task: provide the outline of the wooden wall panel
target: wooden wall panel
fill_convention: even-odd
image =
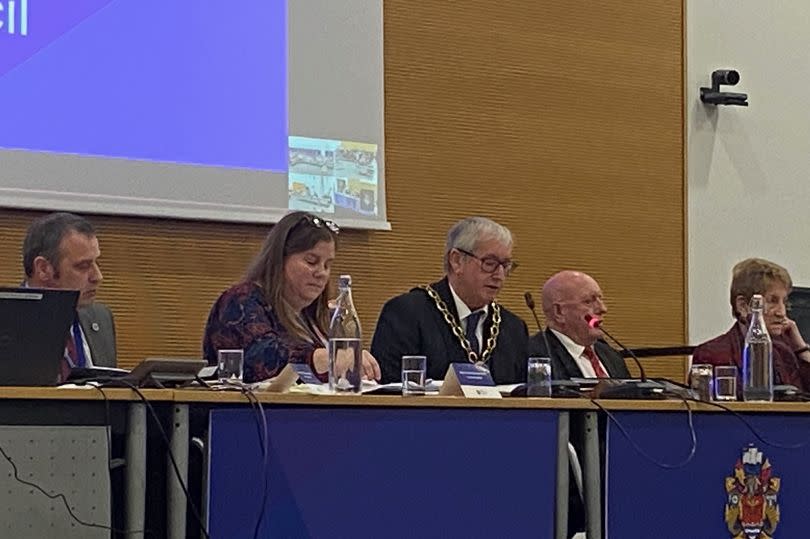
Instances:
[[[343,231],[336,273],[352,272],[362,321],[369,338],[384,299],[441,276],[444,233],[455,220],[470,214],[488,215],[510,227],[517,238],[514,256],[522,263],[503,291],[502,302],[534,326],[521,297],[526,289],[537,292],[543,280],[562,267],[588,271],[602,283],[610,309],[606,322],[629,345],[681,344],[685,336],[685,277],[682,97],[682,3],[663,0],[636,0],[605,4],[566,0],[526,2],[386,0],[384,5],[386,174],[391,232]],[[92,216],[99,229],[106,281],[99,298],[112,306],[118,319],[121,365],[130,366],[146,356],[197,356],[206,312],[219,291],[238,278],[267,231],[263,226],[103,216]],[[0,210],[0,248],[11,255],[0,260],[0,280],[13,283],[20,279],[19,245],[25,228],[35,212]],[[682,376],[682,362],[675,361],[650,369],[659,375]]]

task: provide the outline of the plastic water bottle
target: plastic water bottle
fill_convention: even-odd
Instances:
[[[330,392],[341,393],[360,392],[362,376],[362,351],[361,328],[359,318],[353,304],[351,290],[351,275],[340,275],[338,283],[339,294],[336,303],[336,307],[331,320],[328,335],[328,347],[329,357],[328,370]]]
[[[763,315],[764,300],[762,296],[758,294],[753,296],[750,304],[751,312],[751,320],[745,340],[742,359],[743,371],[743,400],[748,401],[773,401],[774,394],[773,381],[772,341],[768,332]]]

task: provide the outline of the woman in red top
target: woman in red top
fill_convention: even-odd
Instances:
[[[787,299],[792,287],[792,280],[787,270],[775,263],[760,258],[749,258],[738,263],[733,267],[730,295],[730,302],[735,322],[728,332],[700,345],[694,350],[692,364],[733,365],[738,366],[738,373],[742,373],[742,352],[750,318],[750,300],[754,294],[762,294],[765,304],[763,315],[773,343],[773,362],[775,383],[793,385],[804,391],[810,391],[810,348],[802,336],[795,322],[787,316]]]

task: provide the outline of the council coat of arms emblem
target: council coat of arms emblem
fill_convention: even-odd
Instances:
[[[725,521],[732,539],[772,539],[780,519],[780,510],[777,498],[781,484],[780,478],[775,476],[771,463],[758,448],[751,446],[743,449],[741,456],[735,464],[732,476],[725,478],[725,488],[727,495],[725,511]]]

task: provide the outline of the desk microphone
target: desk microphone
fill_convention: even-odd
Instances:
[[[546,353],[550,358],[552,353],[548,340],[546,333],[543,328],[539,320],[535,307],[535,303],[531,292],[527,291],[524,294],[524,298],[527,306],[531,311],[533,315],[536,322],[537,327],[545,345]]]
[[[578,383],[568,380],[563,380],[553,379],[551,383],[552,385],[552,396],[564,397],[579,396],[580,387]],[[541,337],[545,346],[545,356],[552,359],[552,350],[549,344],[548,338],[544,330],[537,314],[533,297],[530,291],[525,291],[524,296],[525,302],[527,306],[532,313]],[[515,396],[523,397],[527,396],[527,389],[525,384],[520,384],[510,395]],[[556,373],[552,372],[552,378]]]
[[[535,307],[535,303],[531,292],[527,291],[524,294],[524,298],[527,306],[533,314],[537,326],[539,331],[544,331],[540,323]]]
[[[609,333],[605,329],[603,325],[602,319],[593,316],[589,314],[585,316],[585,320],[591,328],[598,328],[609,338],[624,351],[628,353],[632,357],[640,372],[641,381],[646,383],[647,377],[644,368],[639,359],[633,351],[625,346]]]

